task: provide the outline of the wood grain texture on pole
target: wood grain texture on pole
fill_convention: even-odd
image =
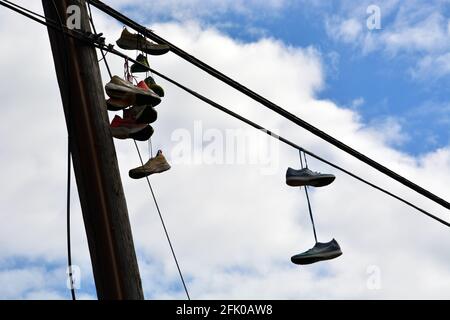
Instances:
[[[68,130],[70,137],[73,163],[89,248],[98,298],[102,300],[138,300],[143,299],[143,293],[128,213],[115,150],[110,130],[97,54],[94,48],[49,28],[48,31]],[[81,30],[91,31],[85,0],[42,0],[45,16],[50,19],[67,24],[67,6],[76,5],[81,9]]]

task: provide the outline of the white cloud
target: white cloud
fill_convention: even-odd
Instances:
[[[389,145],[401,145],[406,142],[410,140],[410,136],[403,131],[401,123],[399,119],[392,117],[388,117],[383,119],[378,119],[371,122],[371,129],[368,130],[373,130],[374,135],[384,142]]]
[[[363,54],[382,52],[390,57],[395,57],[399,55],[406,55],[417,64],[414,73],[419,78],[440,77],[450,74],[446,61],[446,55],[450,47],[450,36],[448,19],[443,12],[447,1],[429,1],[425,3],[418,1],[382,1],[377,3],[381,10],[382,30],[370,30],[365,27],[367,17],[366,12],[367,5],[372,4],[369,0],[351,5],[345,2],[338,7],[338,12],[327,18],[325,26],[329,35],[335,40],[351,44]]]
[[[394,52],[400,51],[415,52],[432,52],[447,48],[446,42],[449,36],[446,31],[445,27],[444,18],[440,13],[434,13],[424,19],[412,25],[407,25],[403,22],[396,22],[393,27],[387,27],[385,32],[381,33],[381,43],[386,46],[386,50]]]
[[[296,267],[290,263],[290,256],[308,248],[313,242],[303,193],[284,184],[285,167],[298,165],[298,153],[283,146],[279,150],[280,166],[274,175],[263,176],[256,165],[174,165],[171,170],[152,179],[170,233],[193,298],[447,298],[450,292],[449,252],[446,248],[450,236],[447,229],[397,202],[313,160],[309,164],[316,170],[335,172],[338,180],[330,187],[312,191],[311,195],[320,241],[326,241],[335,236],[345,253],[339,259],[307,267]],[[65,174],[66,131],[47,36],[39,26],[2,10],[0,14],[0,36],[11,45],[0,51],[0,68],[9,75],[7,84],[0,89],[6,107],[0,131],[0,173],[3,182],[0,186],[0,235],[0,260],[22,257],[63,265],[65,260]],[[331,101],[316,100],[315,96],[325,82],[320,54],[315,48],[292,48],[270,38],[251,43],[240,43],[212,29],[204,29],[195,24],[166,23],[151,26],[160,34],[308,121],[443,197],[450,194],[450,148],[444,148],[416,158],[397,151],[387,143],[389,131],[362,123],[357,112],[340,107]],[[153,67],[270,128],[279,128],[282,135],[335,162],[444,217],[449,213],[375,172],[229,88],[169,53],[150,60]],[[183,291],[172,289],[180,282],[145,182],[129,180],[127,171],[139,163],[131,142],[115,141],[146,295],[152,298],[183,298]],[[176,128],[192,129],[194,121],[202,119],[204,128],[241,128],[242,124],[226,116],[160,80],[166,91],[164,102],[158,107],[159,119],[155,125],[154,146],[169,154],[175,145],[169,138]],[[38,277],[32,277],[34,269],[18,267],[18,271],[3,270],[0,279],[8,279],[10,287],[1,289],[1,298],[42,297],[57,297],[59,293],[53,281],[65,281],[64,275],[50,275],[41,269]],[[74,205],[73,230],[74,262],[89,271],[89,257],[78,205]],[[366,268],[375,264],[382,269],[382,290],[368,291]],[[96,15],[97,26],[111,42],[118,36],[121,26]],[[118,74],[122,73],[123,60],[110,56],[111,68]],[[26,60],[28,68],[17,72]]]
[[[415,69],[410,70],[410,72],[413,76],[417,78],[428,79],[437,77],[439,78],[448,74],[450,74],[450,53],[446,53],[441,55],[440,54],[434,55],[428,55],[421,59],[419,61]]]
[[[363,27],[361,22],[353,18],[342,20],[335,16],[327,22],[326,26],[328,34],[335,39],[347,43],[352,43],[356,41],[360,36],[362,32]]]
[[[365,104],[365,99],[363,97],[359,97],[355,99],[351,102],[350,107],[352,109],[356,109],[360,107]]]

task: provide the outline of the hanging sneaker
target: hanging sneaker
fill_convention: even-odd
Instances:
[[[117,76],[113,76],[109,83],[105,87],[106,92],[109,97],[115,99],[128,102],[131,101],[135,102],[140,105],[149,104],[154,106],[158,105],[161,101],[161,99],[158,95],[148,88],[144,81],[141,81],[138,86],[134,86],[131,82],[124,80]]]
[[[157,111],[150,105],[145,105],[141,106],[134,106],[128,109],[124,110],[123,111],[123,118],[125,119],[130,118],[128,119],[132,119],[138,123],[149,124],[155,122],[157,119]]]
[[[140,63],[138,64],[136,63],[132,65],[130,69],[131,71],[131,73],[139,73],[148,72],[152,71],[150,69],[149,63],[147,59],[143,54],[139,54],[137,58],[135,59]]]
[[[141,89],[142,91],[147,93],[148,95],[143,96],[139,96],[139,94],[136,98],[136,105],[151,105],[154,107],[160,104],[161,100],[160,96],[159,96],[153,91],[149,88],[145,82],[146,81],[140,81],[137,86],[137,88]]]
[[[140,141],[147,141],[153,135],[154,131],[152,127],[148,125],[144,124],[139,124],[135,121],[131,119],[123,119],[116,115],[113,120],[110,126],[111,132],[113,137],[119,139],[132,139]]]
[[[336,258],[343,254],[339,245],[335,239],[333,240],[327,243],[323,243],[317,242],[314,247],[310,249],[303,253],[296,255],[291,258],[292,263],[300,265],[306,265],[325,260],[328,260]]]
[[[156,83],[153,77],[151,76],[149,76],[144,80],[149,87],[151,84],[156,84]]]
[[[110,98],[114,98],[124,100],[131,100],[135,99],[135,96],[140,92],[136,88],[132,83],[121,78],[117,76],[113,76],[109,83],[106,84],[105,89],[107,94]]]
[[[158,96],[163,97],[164,97],[165,93],[163,88],[157,84],[156,83],[154,79],[150,76],[144,80],[148,87],[155,92]]]
[[[331,184],[335,180],[335,176],[331,174],[322,174],[318,172],[314,172],[308,169],[309,168],[305,168],[298,170],[293,169],[288,167],[286,174],[286,184],[290,186],[296,187],[305,186],[322,187]]]
[[[116,42],[119,47],[123,49],[130,50],[137,50],[145,52],[152,55],[161,55],[167,53],[170,49],[169,45],[161,44],[157,44],[147,40],[143,35],[130,33],[125,27],[120,38]]]
[[[170,169],[171,167],[166,160],[160,149],[156,156],[157,157],[152,158],[144,165],[134,169],[130,170],[129,173],[130,178],[134,179],[138,179],[143,178],[156,173],[161,173]]]
[[[135,101],[135,96],[133,96],[126,98],[122,99],[116,98],[111,98],[106,101],[107,109],[107,110],[112,111],[117,111],[122,110],[132,105]]]

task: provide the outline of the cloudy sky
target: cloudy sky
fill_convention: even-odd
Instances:
[[[291,264],[290,257],[311,247],[314,242],[303,191],[284,185],[287,166],[298,167],[298,152],[281,144],[271,143],[261,134],[155,77],[166,91],[152,141],[154,150],[163,149],[173,169],[151,178],[192,298],[197,299],[337,299],[448,298],[450,294],[450,230],[404,205],[316,161],[308,161],[314,170],[333,173],[338,177],[330,187],[310,191],[320,242],[337,239],[344,253],[338,259],[304,267]],[[147,26],[180,47],[335,137],[448,200],[450,192],[450,102],[448,98],[450,79],[450,1],[332,1],[274,0],[266,1],[182,0],[158,1],[112,0],[104,1]],[[65,207],[67,133],[46,29],[0,7],[1,57],[3,113],[0,129],[0,299],[70,299],[66,286]],[[448,211],[391,180],[233,90],[169,53],[149,60],[152,67],[324,157],[384,187],[448,221]],[[131,141],[115,141],[146,299],[182,299],[186,298],[145,181],[128,179],[128,170],[138,165],[138,157]],[[76,188],[72,192],[73,232],[73,262],[81,268],[80,299],[95,299],[95,290]],[[119,36],[123,25],[94,10],[96,26],[112,44]],[[381,29],[367,28],[367,8],[373,4],[381,9]],[[108,59],[114,73],[122,77],[124,61],[111,55]],[[41,13],[40,1],[13,0]],[[148,143],[139,144],[144,156],[149,157]],[[236,137],[245,137],[242,147],[235,146]],[[102,65],[104,85],[109,79]]]

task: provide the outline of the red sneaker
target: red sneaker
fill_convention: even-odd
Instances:
[[[145,81],[140,81],[137,86],[137,88],[141,89],[146,94],[144,95],[137,95],[136,98],[136,105],[146,105],[150,104],[154,107],[159,104],[160,104],[161,100],[161,97],[157,95],[154,91],[149,88]]]
[[[150,89],[145,82],[146,81],[141,81],[137,84],[137,88],[138,87],[144,90],[149,91]]]
[[[149,139],[152,135],[154,131],[152,127],[148,125],[144,124],[138,124],[134,119],[130,118],[123,119],[116,115],[113,120],[110,126],[111,130],[112,136],[118,139],[127,139],[129,138],[140,141],[145,141]]]

